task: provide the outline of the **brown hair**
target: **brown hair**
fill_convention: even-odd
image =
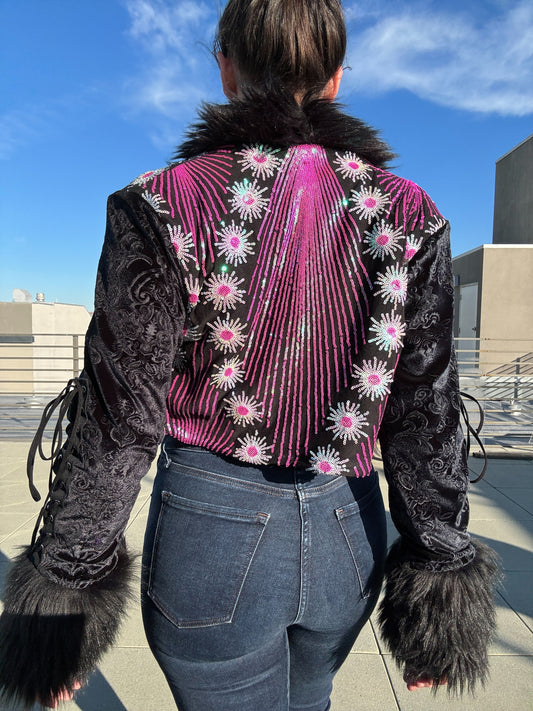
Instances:
[[[291,93],[302,92],[309,95],[317,93],[324,87],[343,61],[346,49],[346,29],[340,0],[229,0],[219,21],[214,50],[220,51],[235,62],[244,81],[255,88],[269,91],[282,89]]]

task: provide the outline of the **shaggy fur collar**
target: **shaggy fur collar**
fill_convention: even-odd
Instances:
[[[394,156],[387,144],[380,139],[377,131],[358,119],[345,114],[337,104],[322,100],[305,101],[300,106],[292,97],[280,96],[266,96],[249,92],[243,99],[233,100],[226,104],[203,104],[199,111],[199,121],[191,126],[186,134],[186,139],[177,149],[173,159],[178,160],[186,159],[224,147],[256,143],[284,148],[300,144],[316,144],[341,151],[353,151],[362,159],[378,167],[385,167]]]

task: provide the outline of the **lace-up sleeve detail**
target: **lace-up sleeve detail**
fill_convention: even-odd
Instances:
[[[63,416],[69,403],[68,439],[53,461],[49,493],[41,514],[43,525],[31,547],[21,555],[9,574],[5,597],[5,610],[1,618],[0,693],[31,705],[36,698],[44,699],[86,677],[114,639],[127,601],[131,562],[124,545],[123,534],[138,491],[164,433],[166,404],[174,357],[181,341],[186,308],[185,286],[168,238],[168,231],[161,228],[156,211],[134,191],[123,191],[109,198],[105,241],[98,271],[94,314],[86,337],[85,368],[78,380],[73,381],[52,404]],[[38,448],[37,440],[29,455],[32,461]],[[32,485],[32,496],[39,497]]]
[[[39,568],[44,575],[75,587],[83,587],[106,575],[116,564],[118,545],[140,487],[140,480],[148,469],[164,433],[167,394],[169,389],[174,355],[180,345],[186,306],[181,275],[154,210],[134,193],[122,192],[110,197],[105,243],[98,270],[95,299],[95,312],[87,333],[85,353],[85,368],[80,378],[84,389],[83,422],[76,435],[79,442],[58,464],[58,471],[70,468],[70,474],[66,486],[68,492],[55,516],[53,535],[39,541],[41,547]],[[69,440],[62,453],[69,452]]]

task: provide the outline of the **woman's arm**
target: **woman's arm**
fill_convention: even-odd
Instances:
[[[465,448],[459,423],[460,401],[457,366],[453,345],[453,285],[448,225],[429,236],[411,263],[411,277],[406,308],[406,336],[380,433],[380,440],[385,472],[388,481],[391,516],[402,537],[392,546],[387,562],[385,596],[380,606],[380,623],[383,636],[412,688],[419,679],[433,680],[435,686],[446,680],[451,692],[472,690],[477,682],[483,683],[487,675],[487,646],[494,629],[493,587],[498,574],[495,554],[490,548],[471,539],[468,533],[468,472]]]
[[[168,240],[168,230],[161,231],[154,209],[136,193],[125,190],[109,198],[105,241],[97,275],[94,315],[87,333],[84,371],[70,387],[69,436],[54,464],[55,477],[43,510],[43,525],[33,545],[21,554],[9,574],[5,595],[5,609],[0,621],[0,687],[4,696],[30,705],[37,699],[46,700],[72,689],[77,681],[83,681],[115,638],[127,602],[132,560],[126,549],[123,534],[142,479],[148,469],[164,433],[166,403],[174,357],[181,340],[186,304],[182,278]]]

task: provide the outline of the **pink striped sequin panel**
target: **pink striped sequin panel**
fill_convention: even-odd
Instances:
[[[273,187],[270,203],[271,207],[259,230],[260,252],[250,285],[250,306],[247,318],[249,326],[249,345],[245,358],[246,380],[257,398],[264,403],[264,412],[278,449],[287,453],[287,466],[298,455],[295,446],[306,448],[312,435],[317,433],[336,394],[349,383],[351,365],[360,345],[365,342],[364,322],[368,315],[371,283],[360,257],[357,225],[348,211],[344,192],[322,149],[314,146],[300,146],[289,151]]]

